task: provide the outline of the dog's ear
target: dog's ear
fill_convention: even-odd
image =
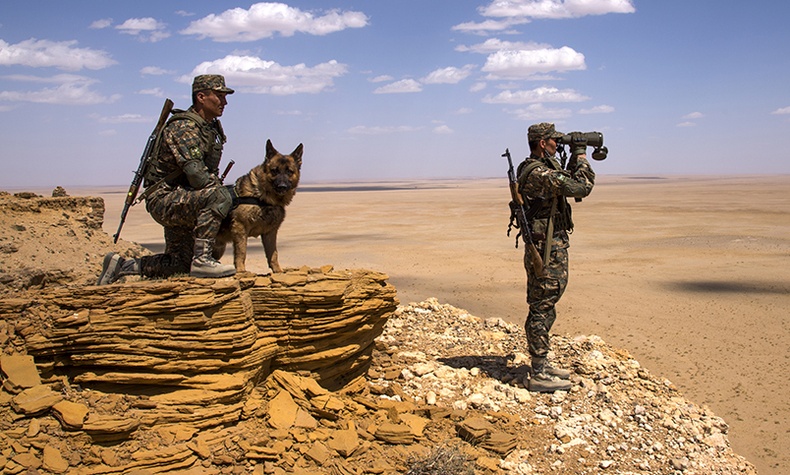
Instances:
[[[266,146],[266,152],[265,159],[269,159],[275,155],[279,153],[273,146],[270,139],[267,139]]]
[[[301,142],[291,154],[290,154],[296,163],[298,168],[301,169],[302,159],[303,148],[303,144]]]

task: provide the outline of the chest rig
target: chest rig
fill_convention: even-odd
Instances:
[[[561,230],[572,232],[573,228],[572,213],[571,207],[566,198],[560,195],[546,196],[529,196],[521,192],[526,206],[525,214],[529,221],[538,220],[549,221],[543,226],[536,226],[543,229],[552,228],[552,231]],[[560,166],[558,162],[550,157],[542,159],[531,157],[520,164],[517,172],[519,177],[524,173],[527,177],[538,167],[543,166],[555,171],[568,175],[569,173]]]
[[[220,121],[216,119],[211,122],[205,120],[191,108],[187,110],[174,110],[165,127],[157,138],[151,162],[148,167],[145,178],[145,187],[150,186],[155,183],[164,182],[172,186],[188,186],[188,183],[174,157],[169,153],[161,154],[163,133],[167,126],[179,120],[191,120],[196,126],[200,146],[191,148],[188,152],[189,157],[201,160],[211,174],[219,175],[219,165],[222,155],[224,144],[227,140]]]

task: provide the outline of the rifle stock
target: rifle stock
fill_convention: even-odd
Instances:
[[[168,97],[165,101],[156,126],[148,139],[137,169],[125,199],[124,207],[121,213],[120,222],[116,232],[113,236],[113,242],[117,243],[122,228],[129,210],[134,204],[141,184],[144,177],[147,165],[154,148],[158,135],[164,126],[173,107],[173,103]]]
[[[508,171],[509,187],[513,204],[511,208],[515,216],[519,231],[527,249],[529,256],[530,263],[536,275],[542,278],[545,274],[544,264],[536,247],[533,242],[530,228],[524,208],[524,202],[522,197],[518,190],[518,182],[515,173],[509,149],[506,149],[505,153],[501,156],[507,158],[509,167]]]
[[[222,174],[219,178],[220,182],[220,183],[224,183],[224,180],[227,176],[230,170],[236,162],[234,160],[230,160]]]

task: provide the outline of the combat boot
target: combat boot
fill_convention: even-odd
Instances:
[[[107,285],[115,282],[123,276],[130,275],[140,275],[140,265],[138,259],[124,259],[118,253],[110,252],[104,258],[102,270],[98,278],[96,285]]]
[[[212,253],[214,244],[212,240],[204,239],[195,239],[194,254],[190,269],[190,276],[208,278],[219,278],[233,276],[236,272],[234,265],[224,264],[213,258]]]
[[[551,375],[543,371],[543,372],[532,374],[528,384],[528,390],[534,392],[542,392],[569,391],[571,388],[571,382]]]
[[[565,369],[559,368],[553,366],[547,362],[544,366],[544,372],[552,376],[565,380],[569,380],[571,375],[570,371]]]
[[[535,392],[543,392],[566,391],[570,390],[572,384],[566,379],[561,378],[559,374],[567,373],[569,380],[570,372],[553,367],[547,363],[545,357],[533,357],[531,364],[531,376],[528,385],[528,390]]]

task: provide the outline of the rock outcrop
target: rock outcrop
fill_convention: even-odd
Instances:
[[[59,186],[49,198],[29,192],[9,193],[0,190],[0,296],[25,289],[78,284],[87,285],[94,284],[104,253],[114,250],[128,257],[138,257],[149,252],[138,244],[121,240],[116,245],[110,236],[103,231],[105,205],[102,197],[70,196]]]
[[[125,437],[139,426],[151,427],[163,424],[185,424],[198,430],[237,421],[253,388],[277,369],[311,376],[319,385],[332,390],[352,390],[364,387],[374,342],[397,305],[396,293],[384,274],[365,270],[337,271],[328,268],[294,270],[281,274],[246,278],[146,280],[107,286],[62,287],[36,293],[31,299],[20,298],[8,299],[0,308],[0,319],[17,321],[15,329],[23,336],[27,354],[34,358],[45,379],[65,375],[71,383],[127,396],[130,410],[111,419],[96,419],[82,428],[101,437]],[[36,406],[24,414],[40,413],[43,408]],[[54,403],[59,402],[42,394],[39,398]],[[19,387],[14,381],[7,386]]]

